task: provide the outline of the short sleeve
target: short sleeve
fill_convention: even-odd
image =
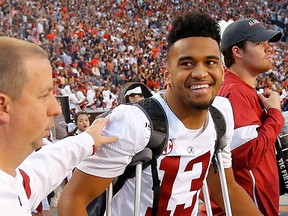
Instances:
[[[119,105],[107,116],[110,120],[108,125],[103,129],[103,134],[107,136],[111,135],[115,135],[119,137],[118,142],[111,144],[106,144],[96,149],[96,154],[86,159],[81,163],[77,166],[80,170],[89,174],[101,177],[113,177],[121,175],[124,171],[126,166],[131,160],[134,155],[144,149],[148,142],[150,138],[151,132],[150,122],[143,111],[139,108],[135,106],[131,105]]]
[[[226,131],[224,137],[227,145],[226,146],[223,150],[222,152],[222,156],[223,160],[224,168],[228,168],[232,166],[231,149],[231,144],[232,138],[234,134],[234,123],[233,112],[232,107],[228,99],[223,97],[217,96],[216,96],[214,100],[213,105],[214,106],[220,110],[223,115],[225,119],[226,125]]]

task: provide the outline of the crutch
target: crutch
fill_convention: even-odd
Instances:
[[[106,216],[112,216],[112,212],[111,205],[113,194],[113,183],[111,182],[108,187],[106,191]]]
[[[136,165],[136,169],[135,184],[135,189],[134,206],[134,216],[140,216],[141,197],[141,187],[142,171],[142,167],[143,163],[141,162],[140,162]]]
[[[223,162],[222,153],[222,149],[218,149],[216,153],[217,166],[219,173],[220,182],[221,186],[222,194],[224,202],[225,211],[227,216],[232,216],[232,214],[229,196],[228,190],[225,173]],[[211,205],[208,188],[206,180],[203,183],[202,192],[203,190],[204,200],[205,204],[207,213],[208,216],[212,216],[213,215],[212,212]]]
[[[224,167],[223,162],[222,153],[222,149],[219,149],[216,154],[217,164],[219,172],[220,182],[221,183],[222,195],[224,199],[224,203],[226,215],[228,216],[232,216],[231,206],[230,202],[228,189],[226,179]]]
[[[217,134],[217,138],[215,144],[215,152],[216,156],[213,155],[214,162],[217,166],[219,173],[221,187],[225,210],[227,216],[232,216],[231,208],[228,190],[225,173],[223,162],[222,154],[222,150],[227,146],[224,135],[225,135],[226,129],[226,124],[225,119],[223,115],[216,107],[210,105],[209,109],[215,125],[215,129]],[[206,206],[207,210],[207,214],[209,210],[209,214],[212,215],[211,205],[210,202],[208,189],[206,181],[205,180],[203,187],[203,191]],[[206,203],[206,202],[209,203],[209,207]]]
[[[208,188],[206,180],[204,180],[202,188],[203,193],[204,197],[204,202],[206,207],[206,211],[208,216],[213,216],[212,211],[210,199],[209,194]]]
[[[142,167],[143,163],[150,161],[152,158],[152,150],[149,148],[144,148],[143,150],[134,156],[130,164],[130,165],[135,166],[136,166],[135,177],[135,188],[134,207],[134,216],[140,216],[141,199],[142,173]],[[106,216],[112,216],[111,201],[112,201],[113,193],[113,185],[111,182],[110,184],[106,191]]]

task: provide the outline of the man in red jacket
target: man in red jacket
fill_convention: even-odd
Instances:
[[[279,188],[278,173],[275,152],[275,141],[284,124],[284,119],[281,113],[279,93],[269,90],[261,94],[257,94],[254,86],[257,76],[273,67],[273,48],[270,43],[279,41],[282,36],[281,32],[268,30],[258,21],[252,18],[237,21],[229,25],[223,33],[221,47],[221,51],[224,56],[225,64],[227,68],[224,77],[224,83],[219,92],[220,95],[228,98],[231,103],[233,109],[235,126],[235,132],[231,145],[233,170],[236,181],[239,184],[247,191],[263,215],[272,216],[278,215],[279,207]],[[213,208],[214,215],[225,215],[219,208]]]

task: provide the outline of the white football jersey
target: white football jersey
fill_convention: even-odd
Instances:
[[[159,93],[152,96],[157,99],[163,107],[167,115],[169,128],[169,140],[167,146],[160,157],[157,159],[158,167],[158,173],[161,183],[158,212],[162,215],[197,215],[198,209],[198,196],[203,184],[203,180],[206,178],[211,159],[213,155],[216,136],[214,123],[210,114],[207,116],[205,129],[196,135],[186,128],[170,109]],[[124,170],[126,164],[130,162],[131,156],[145,147],[149,139],[150,132],[148,127],[149,121],[143,112],[135,106],[123,105],[115,108],[110,116],[111,122],[107,127],[106,134],[111,134],[116,135],[120,138],[116,144],[105,145],[97,150],[97,154],[87,159],[78,166],[79,169],[92,175],[103,177],[112,177],[120,175]],[[134,189],[135,179],[133,178],[128,180],[122,188],[115,196],[112,201],[112,215],[123,215],[132,216],[134,212]],[[225,116],[227,127],[225,138],[228,145],[223,152],[224,163],[224,167],[231,167],[230,143],[232,138],[234,125],[231,106],[229,102],[226,98],[216,97],[214,104]],[[152,180],[151,169],[149,165],[143,172],[142,177],[141,204],[141,215],[151,215],[153,201]]]

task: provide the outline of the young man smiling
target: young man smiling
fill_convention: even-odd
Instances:
[[[173,22],[171,31],[168,36],[167,70],[165,77],[168,84],[166,90],[151,96],[158,101],[166,112],[169,128],[169,137],[168,146],[157,160],[158,166],[158,172],[161,183],[158,211],[158,215],[197,215],[198,209],[198,197],[207,174],[209,187],[223,208],[223,203],[218,175],[214,173],[213,166],[209,169],[214,149],[216,134],[214,123],[208,109],[212,103],[220,109],[226,117],[227,127],[225,139],[228,144],[223,153],[224,163],[232,206],[233,215],[258,215],[259,212],[247,194],[234,180],[231,165],[231,157],[229,147],[233,132],[233,119],[231,107],[227,99],[223,98],[215,98],[221,85],[223,74],[219,46],[220,40],[219,27],[216,21],[204,14],[192,13],[178,18]],[[131,105],[118,105],[109,116],[110,123],[103,132],[108,135],[112,133],[119,137],[118,142],[112,145],[106,145],[97,149],[97,154],[84,161],[77,168],[61,196],[58,208],[59,215],[63,216],[69,211],[70,215],[81,216],[86,214],[86,207],[93,198],[102,193],[114,177],[121,175],[133,156],[144,148],[149,140],[150,132],[149,122],[146,116],[138,107]],[[129,179],[117,194],[112,201],[112,215],[133,215],[134,188],[135,186],[134,179]],[[153,199],[151,167],[147,167],[143,172],[142,181],[142,190],[141,215],[151,215]],[[114,160],[108,162],[108,158]]]

